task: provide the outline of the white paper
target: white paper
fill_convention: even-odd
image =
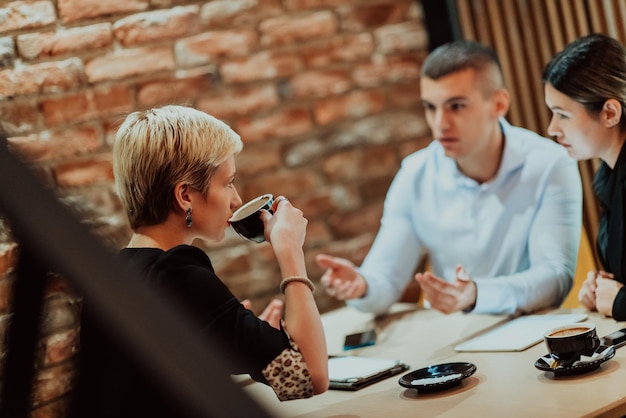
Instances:
[[[587,314],[583,313],[579,314],[526,315],[516,318],[486,333],[460,344],[455,347],[455,351],[522,351],[542,341],[544,333],[552,328],[582,321],[587,319]]]

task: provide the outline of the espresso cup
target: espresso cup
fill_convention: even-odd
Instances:
[[[265,241],[264,234],[264,225],[260,215],[262,210],[266,210],[271,212],[271,207],[274,199],[272,194],[264,194],[246,203],[237,209],[229,221],[230,224],[237,233],[244,238],[255,242],[260,243]]]
[[[599,337],[597,335],[595,325],[591,323],[578,323],[561,326],[547,331],[544,335],[544,340],[549,352],[552,357],[565,363],[571,363],[580,360],[581,355],[590,357],[601,344]]]

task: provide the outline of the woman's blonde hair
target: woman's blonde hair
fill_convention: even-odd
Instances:
[[[182,182],[199,191],[206,197],[211,178],[217,167],[229,157],[241,151],[243,145],[239,136],[229,126],[212,116],[189,107],[170,105],[130,114],[119,128],[113,148],[113,167],[117,191],[126,210],[130,225],[134,229],[142,226],[155,225],[164,221],[170,212],[175,209],[174,189],[176,184]]]

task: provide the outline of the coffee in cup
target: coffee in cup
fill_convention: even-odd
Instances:
[[[274,199],[272,194],[264,194],[246,203],[237,209],[229,221],[230,224],[237,233],[244,238],[255,242],[260,243],[265,241],[264,234],[264,225],[261,216],[261,211],[266,210],[271,212],[271,208]]]
[[[561,326],[547,331],[544,335],[544,340],[549,352],[552,357],[566,365],[580,360],[581,356],[586,356],[591,357],[601,343],[597,335],[595,325],[591,323],[577,323]]]

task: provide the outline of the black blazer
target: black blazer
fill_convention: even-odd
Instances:
[[[613,171],[607,164],[603,162],[597,172],[594,179],[594,189],[598,197],[602,210],[596,243],[600,260],[605,271],[612,273],[615,279],[626,285],[626,265],[625,259],[626,243],[625,221],[626,217],[626,147],[623,146]],[[612,312],[613,318],[619,321],[626,320],[626,287],[625,285],[618,293],[613,305]]]

